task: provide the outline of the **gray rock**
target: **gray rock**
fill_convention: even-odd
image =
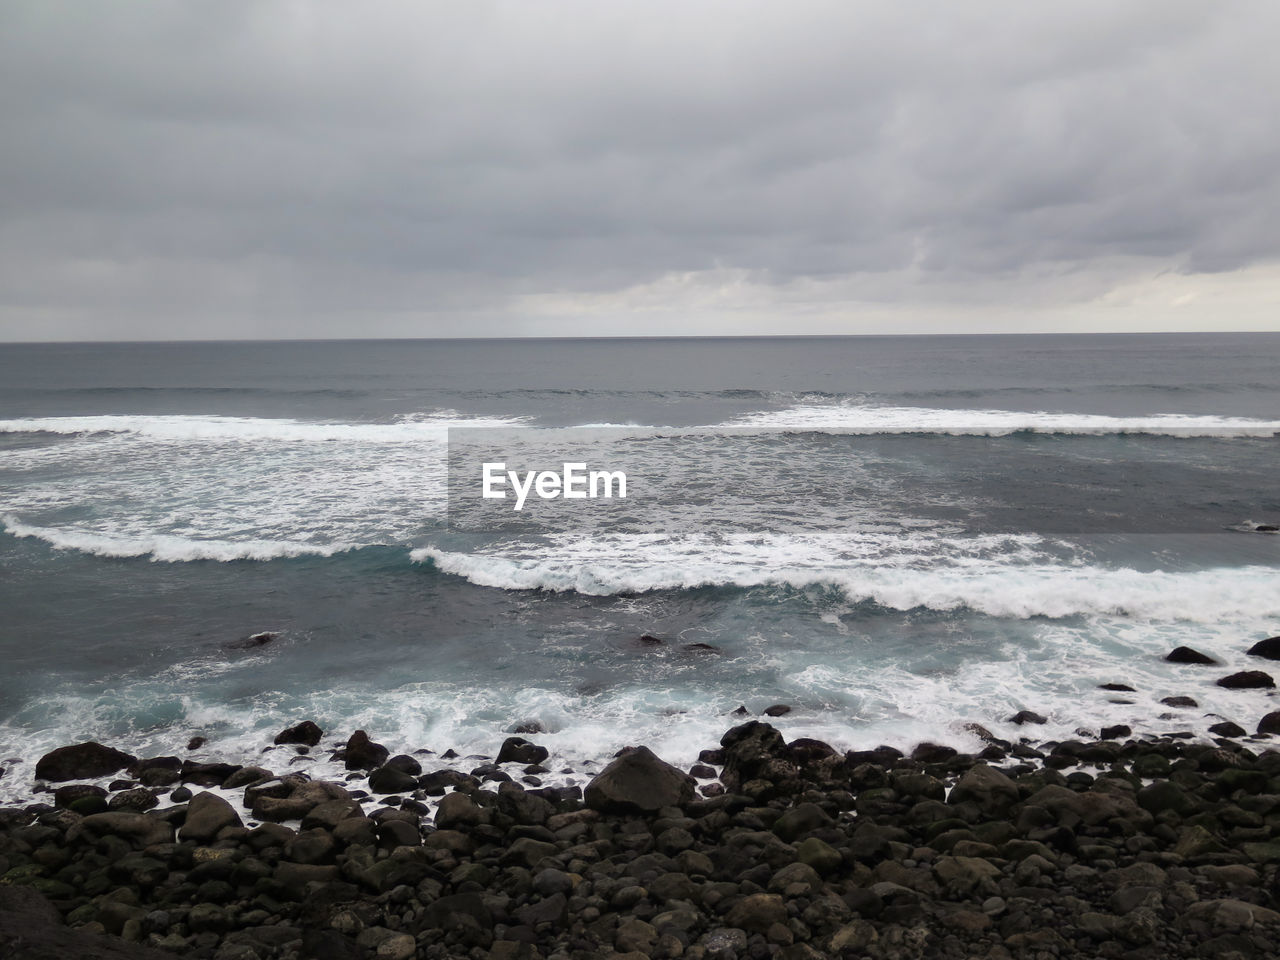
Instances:
[[[603,812],[618,813],[653,813],[665,807],[680,806],[691,801],[694,795],[695,780],[677,768],[661,760],[646,747],[638,747],[615,759],[589,783],[583,794],[587,807]]]
[[[188,805],[186,818],[179,832],[180,840],[212,841],[221,830],[227,827],[239,827],[243,825],[241,819],[229,802],[216,794],[207,791],[195,794]]]
[[[136,757],[92,741],[58,748],[39,758],[35,771],[35,779],[53,782],[88,779],[107,776],[136,762]]]

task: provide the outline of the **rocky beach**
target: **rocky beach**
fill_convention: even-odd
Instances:
[[[980,957],[1259,958],[1280,956],[1280,712],[1268,710],[1272,677],[1259,669],[1203,680],[1256,689],[1259,718],[1202,718],[1210,725],[1135,736],[1126,727],[1079,731],[1079,739],[1046,742],[1033,736],[1041,717],[1024,710],[1008,719],[1021,735],[1007,740],[975,727],[986,747],[975,754],[937,743],[842,752],[814,738],[787,739],[767,721],[752,719],[731,728],[686,772],[641,746],[625,749],[600,770],[569,785],[534,733],[506,738],[493,756],[396,755],[360,729],[341,740],[309,720],[281,731],[263,753],[283,762],[326,752],[346,773],[335,777],[170,756],[138,758],[96,742],[67,745],[42,757],[34,770],[32,802],[0,810],[0,938],[6,959],[191,957],[221,960],[322,960],[676,958],[691,960]],[[1214,659],[1184,647],[1167,655],[1193,672],[1212,668]],[[1258,659],[1280,659],[1280,637],[1249,648]],[[1114,682],[1104,692],[1124,696],[1128,685]]]

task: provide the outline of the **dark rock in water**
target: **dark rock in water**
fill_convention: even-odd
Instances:
[[[787,755],[796,762],[805,765],[831,758],[840,756],[839,752],[825,742],[810,738],[797,738],[786,745]]]
[[[312,747],[317,746],[322,738],[323,732],[319,726],[310,720],[306,720],[294,726],[285,729],[275,736],[273,743],[277,745],[288,744],[300,744]]]
[[[707,749],[700,751],[698,758],[700,763],[719,765],[723,765],[724,761],[724,752],[720,749]]]
[[[722,649],[714,645],[702,642],[696,642],[683,645],[681,649],[688,652],[703,654],[722,654]]]
[[[384,766],[395,769],[415,777],[421,775],[422,771],[421,764],[413,757],[404,754],[391,757]]]
[[[1109,683],[1098,684],[1099,689],[1116,692],[1136,692],[1135,688],[1127,684],[1121,683]]]
[[[411,792],[418,787],[418,781],[416,777],[389,765],[385,765],[376,769],[370,774],[368,782],[370,791],[379,794],[389,794],[405,792]]]
[[[1120,724],[1101,728],[1100,734],[1102,740],[1111,740],[1131,735],[1132,731],[1128,725]]]
[[[588,808],[607,813],[654,813],[664,807],[680,806],[691,801],[694,795],[695,781],[683,772],[660,759],[647,748],[642,746],[630,751],[614,760],[588,784],[584,792],[584,798]]]
[[[189,760],[183,762],[181,770],[181,777],[183,781],[206,787],[221,787],[230,777],[242,768],[237,765],[222,763],[197,763]]]
[[[1266,714],[1259,722],[1256,733],[1260,734],[1280,734],[1280,710]]]
[[[54,803],[57,808],[70,808],[74,802],[86,797],[107,798],[107,791],[99,786],[88,784],[69,784],[56,789],[54,793]]]
[[[1209,732],[1217,736],[1229,738],[1236,738],[1246,736],[1246,731],[1236,723],[1229,721],[1223,721],[1212,725],[1208,728]]]
[[[997,739],[994,734],[984,726],[975,722],[967,722],[961,727],[964,731],[973,735],[985,743],[994,743]]]
[[[735,716],[746,716],[750,714],[750,711],[743,705],[740,706],[731,712],[730,715]]]
[[[231,649],[252,649],[266,645],[277,639],[281,635],[277,632],[269,631],[262,631],[229,643],[226,646]]]
[[[783,704],[776,704],[767,708],[763,711],[763,715],[771,717],[778,717],[786,715],[793,710],[790,706]]]
[[[951,747],[927,742],[918,745],[912,750],[911,759],[918,762],[927,764],[942,763],[956,756],[958,751]]]
[[[197,736],[190,739],[187,745],[187,748],[190,752],[196,750],[203,746],[208,742],[206,738],[201,736]]]
[[[1046,718],[1034,712],[1026,710],[1022,710],[1008,718],[1006,722],[1010,722],[1017,725],[1032,724],[1036,724],[1041,725],[1047,723]]]
[[[179,786],[169,793],[169,798],[176,803],[186,803],[192,798],[193,792],[188,788],[184,786]]]
[[[442,759],[456,759],[459,755],[454,749],[450,748],[440,755]]]
[[[349,739],[343,753],[343,759],[347,770],[372,770],[384,764],[389,756],[389,752],[385,746],[372,741],[364,730],[357,730]]]
[[[1269,524],[1262,524],[1254,526],[1255,532],[1262,532],[1271,533],[1280,532],[1280,526]]]
[[[93,741],[58,748],[40,758],[36,765],[35,779],[57,782],[81,779],[91,779],[109,775],[136,762],[137,758]]]
[[[689,770],[689,775],[697,779],[715,779],[717,774],[714,768],[705,764],[694,764]]]
[[[659,637],[648,634],[644,634],[634,639],[636,644],[642,646],[660,646],[665,645],[666,641]]]
[[[1229,689],[1269,689],[1275,687],[1274,679],[1267,673],[1260,671],[1242,671],[1217,680],[1217,685]]]
[[[1164,661],[1173,663],[1201,665],[1217,665],[1219,661],[1187,646],[1179,646],[1166,655]]]
[[[1248,654],[1271,660],[1280,660],[1280,636],[1276,636],[1259,641],[1249,648]]]
[[[1183,708],[1194,708],[1198,707],[1198,702],[1193,698],[1186,696],[1169,696],[1161,699],[1160,703],[1170,707]]]
[[[546,748],[532,743],[520,737],[510,737],[504,741],[495,762],[500,763],[513,762],[527,765],[540,763],[548,758],[549,752]]]
[[[520,722],[511,726],[507,732],[515,734],[536,734],[544,732],[544,728],[540,722],[536,720],[529,720]]]

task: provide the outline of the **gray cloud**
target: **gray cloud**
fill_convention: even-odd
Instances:
[[[567,332],[606,302],[619,320],[611,332],[648,332],[651,315],[628,321],[638,290],[671,290],[676,312],[689,285],[718,287],[727,273],[747,283],[748,296],[784,310],[855,302],[908,312],[949,303],[1054,307],[1088,302],[1137,277],[1230,272],[1280,261],[1280,132],[1274,117],[1280,8],[1261,2],[802,4],[293,2],[148,5],[36,1],[5,4],[0,28],[0,337],[263,336]],[[744,322],[743,332],[796,332],[784,316]]]

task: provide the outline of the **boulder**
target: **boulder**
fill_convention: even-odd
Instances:
[[[35,779],[53,782],[90,779],[107,776],[135,763],[137,758],[95,742],[91,741],[58,748],[40,758],[36,765]]]
[[[500,763],[512,762],[524,764],[537,764],[547,759],[549,752],[546,748],[532,743],[520,737],[513,736],[506,739],[500,749],[495,762]]]
[[[227,827],[239,827],[243,825],[241,819],[229,802],[216,794],[206,791],[193,796],[188,806],[186,818],[179,832],[180,840],[212,841],[221,830]]]
[[[1264,658],[1270,660],[1280,660],[1280,636],[1275,636],[1259,641],[1249,648],[1248,654]]]
[[[385,746],[372,741],[364,730],[358,730],[348,739],[343,756],[347,770],[372,770],[384,764],[389,757],[389,752]]]
[[[1222,678],[1217,681],[1217,685],[1229,689],[1270,689],[1275,687],[1274,679],[1267,673],[1260,671],[1241,671]]]
[[[1217,665],[1219,661],[1187,646],[1178,646],[1163,658],[1166,662],[1182,664],[1203,665]]]
[[[311,720],[305,720],[294,726],[286,728],[276,735],[273,742],[277,745],[286,744],[300,744],[313,747],[318,745],[323,735],[322,729]]]
[[[417,778],[389,765],[384,765],[374,770],[369,776],[368,785],[371,792],[379,794],[387,794],[411,792],[417,788]]]
[[[587,785],[584,794],[586,806],[599,811],[617,813],[653,813],[665,807],[679,806],[693,800],[695,781],[677,768],[662,761],[646,747],[641,746],[627,752],[613,761]]]
[[[832,819],[822,808],[813,803],[803,802],[785,812],[773,823],[773,832],[784,840],[790,842],[807,835],[815,830],[833,825]]]
[[[1026,710],[1022,710],[1007,719],[1007,721],[1017,725],[1030,724],[1045,724],[1047,721],[1045,717],[1034,712]]]
[[[1100,684],[1099,683],[1098,688],[1103,690],[1115,692],[1136,692],[1135,688],[1127,684],[1121,683],[1109,682]]]
[[[131,841],[141,847],[167,843],[173,841],[173,826],[165,821],[149,814],[123,811],[111,811],[86,816],[67,833],[68,840],[75,839],[73,831],[77,829],[93,837],[114,836]]]
[[[1216,736],[1230,738],[1237,738],[1246,736],[1247,732],[1237,724],[1231,721],[1223,721],[1209,726],[1208,731]]]
[[[1280,734],[1280,711],[1274,711],[1264,716],[1259,722],[1256,731],[1259,734]]]
[[[763,712],[764,715],[771,717],[779,717],[790,713],[792,709],[789,705],[781,704],[775,704],[766,708]]]
[[[1169,696],[1161,699],[1160,703],[1167,706],[1178,708],[1194,708],[1198,707],[1198,702],[1194,699],[1188,696]]]
[[[1019,790],[1014,781],[1000,771],[985,764],[977,764],[966,771],[953,788],[947,801],[954,804],[973,801],[981,812],[993,815],[1005,811],[1019,800]]]

